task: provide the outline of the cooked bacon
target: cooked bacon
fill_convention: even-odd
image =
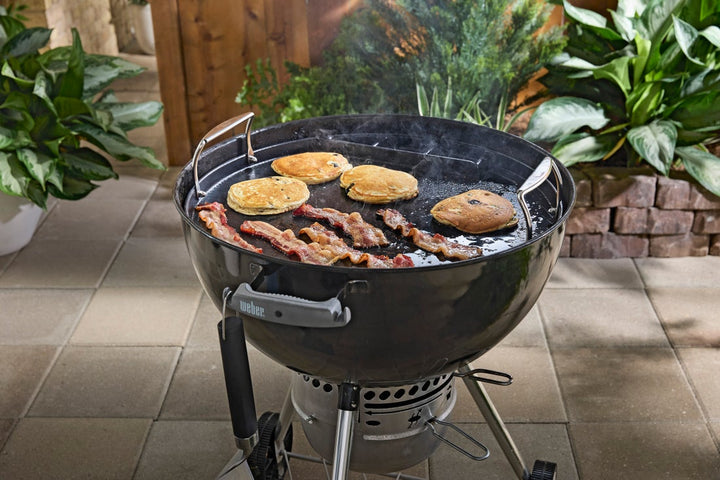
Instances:
[[[442,253],[445,257],[463,260],[478,256],[482,254],[482,249],[479,247],[464,245],[449,240],[442,235],[429,233],[418,229],[399,212],[393,209],[381,209],[376,212],[383,220],[386,225],[394,230],[399,230],[402,236],[412,240],[415,245],[424,250],[434,253]]]
[[[353,239],[353,246],[357,248],[362,248],[378,246],[385,246],[389,244],[382,230],[366,222],[358,212],[353,212],[349,214],[330,208],[317,208],[307,204],[303,204],[293,212],[293,216],[303,216],[309,218],[326,221],[333,226],[339,228]]]
[[[243,239],[233,227],[229,225],[225,214],[226,210],[224,206],[218,202],[196,205],[199,217],[211,231],[212,235],[217,238],[245,249],[258,253],[262,253],[262,249],[254,246]]]
[[[322,265],[330,265],[336,262],[340,258],[332,250],[328,249],[317,243],[308,244],[296,237],[292,230],[288,230],[282,231],[268,223],[261,221],[244,221],[240,228],[241,231],[264,239],[268,241],[277,249],[287,255],[293,255],[298,256],[301,262]]]
[[[400,254],[391,259],[387,256],[383,255],[374,255],[354,249],[349,246],[333,232],[316,222],[310,226],[301,229],[299,233],[308,236],[313,242],[321,245],[325,248],[332,251],[341,258],[347,258],[352,264],[359,264],[365,262],[369,268],[402,268],[415,266],[412,259],[406,255]]]

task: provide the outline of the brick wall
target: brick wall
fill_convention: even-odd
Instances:
[[[571,169],[578,189],[575,207],[567,223],[566,236],[561,254],[565,256],[595,258],[644,257],[648,256],[665,257],[720,255],[720,199],[695,183],[688,174],[674,172],[669,178],[655,174],[649,169],[605,168],[590,168],[585,170]]]

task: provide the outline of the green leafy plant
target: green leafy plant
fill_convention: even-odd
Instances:
[[[554,143],[552,153],[567,165],[610,158],[619,153],[624,154],[629,167],[647,163],[666,176],[672,168],[683,168],[701,184],[716,195],[720,195],[720,159],[708,151],[707,146],[718,139],[720,132],[720,27],[720,0],[619,0],[617,9],[610,12],[611,21],[594,12],[576,7],[564,1],[564,13],[569,22],[568,31],[569,40],[564,52],[552,61],[545,76],[540,79],[554,98],[543,102],[532,115],[525,136],[527,140]]]
[[[136,159],[146,166],[161,169],[165,168],[150,148],[136,145],[129,141],[126,132],[134,128],[153,125],[162,114],[161,102],[120,102],[108,87],[115,79],[131,77],[142,72],[143,68],[117,57],[87,54],[83,50],[78,32],[73,30],[73,46],[55,48],[39,52],[48,42],[51,31],[45,28],[27,28],[0,6],[0,191],[12,195],[24,197],[45,209],[48,196],[73,200],[83,198],[99,185],[94,182],[118,177],[110,162],[102,152],[121,161]]]
[[[276,74],[266,61],[248,67],[248,77],[236,101],[262,113],[258,117],[261,122],[282,121],[313,116],[354,113],[417,113],[426,92],[433,92],[438,100],[443,98],[442,107],[432,113],[452,118],[466,118],[472,110],[474,117],[492,118],[496,125],[504,127],[505,115],[518,92],[548,59],[560,52],[564,41],[559,28],[539,32],[551,10],[544,3],[530,0],[489,0],[482,2],[471,0],[435,0],[431,2],[367,0],[364,5],[343,20],[337,37],[323,55],[323,64],[306,68],[288,62],[289,81],[279,89]]]

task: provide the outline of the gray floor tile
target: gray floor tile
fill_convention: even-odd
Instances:
[[[472,363],[472,367],[501,371],[511,374],[514,382],[508,386],[486,384],[485,387],[491,400],[495,405],[504,422],[560,422],[567,421],[550,355],[547,348],[533,347],[496,347]],[[474,422],[485,421],[461,379],[456,379],[458,398],[455,408],[450,418],[456,422]]]
[[[181,218],[172,200],[155,200],[148,202],[131,234],[134,237],[145,237],[149,238],[156,237],[183,237],[182,222]]]
[[[0,418],[0,452],[3,447],[13,428],[16,421],[15,419],[5,418]]]
[[[671,349],[667,348],[585,348],[554,350],[553,355],[558,378],[570,421],[575,422],[658,421],[683,422],[697,422],[702,420],[701,412],[688,383]]]
[[[9,479],[90,479],[125,480],[131,478],[141,452],[142,446],[151,422],[149,419],[120,419],[108,418],[70,419],[28,418],[20,421],[7,443],[0,457],[0,478]]]
[[[715,421],[717,422],[711,422],[710,421],[709,426],[714,437],[715,442],[719,452],[720,452],[720,421]]]
[[[518,478],[486,425],[475,425],[467,424],[462,426],[463,429],[488,447],[491,453],[489,458],[481,462],[475,462],[446,446],[441,446],[429,460],[430,480],[445,480],[450,478],[460,480],[481,478],[485,480],[505,480]],[[573,480],[578,478],[574,463],[573,454],[565,426],[560,424],[541,424],[535,425],[509,424],[507,428],[523,459],[530,470],[536,459],[553,462],[558,465],[557,473],[559,479]],[[619,477],[607,476],[606,479]]]
[[[643,289],[549,289],[543,292],[538,302],[551,347],[620,346],[669,346],[665,333]]]
[[[201,295],[200,287],[162,288],[120,288],[105,287],[98,289],[69,341],[74,344],[138,345],[183,346]]]
[[[682,348],[677,350],[678,355],[687,372],[690,382],[710,420],[716,421],[720,421],[720,349],[714,348]]]
[[[525,317],[498,345],[501,346],[509,346],[518,347],[529,346],[543,347],[547,346],[545,335],[537,306],[534,306]]]
[[[0,418],[9,418],[22,416],[51,365],[57,353],[57,348],[50,346],[0,346]]]
[[[648,295],[669,338],[674,346],[707,346],[720,347],[720,321],[718,321],[718,311],[720,311],[720,288],[659,288],[649,290]]]
[[[158,421],[153,424],[135,475],[134,480],[198,480],[215,478],[236,451],[230,422],[224,421]]]
[[[66,347],[53,367],[29,412],[29,416],[74,417],[135,417],[154,418],[158,415],[179,352],[179,348],[163,347]]]
[[[2,289],[0,293],[0,344],[9,345],[28,345],[32,344],[49,345],[61,345],[66,342],[81,315],[88,303],[93,291],[88,289],[79,290],[59,289]]]
[[[61,201],[39,228],[35,235],[39,239],[62,240],[104,239],[120,239],[126,236],[135,222],[145,202],[141,200],[132,200],[112,199],[114,200],[74,201]],[[111,211],[112,215],[107,214]]]
[[[93,288],[99,285],[111,261],[115,256],[120,245],[120,239],[55,240],[43,239],[33,239],[29,245],[22,250],[0,278],[0,287],[59,288]]]
[[[145,286],[166,287],[191,287],[198,286],[199,282],[191,263],[183,238],[135,238],[131,237],[124,245],[110,269],[103,283],[104,286],[115,287]]]
[[[140,164],[133,161],[129,163],[112,161],[112,165],[119,177],[117,180],[111,179],[99,183],[100,187],[92,192],[85,201],[94,200],[134,200],[147,201],[155,190],[158,178],[162,175],[162,171],[145,167]]]
[[[14,259],[17,254],[17,252],[14,253],[0,256],[0,277],[2,274],[7,268],[13,259]]]
[[[699,257],[659,258],[639,258],[634,260],[645,284],[649,288],[707,287],[712,288],[718,286],[718,271],[720,271],[720,256],[705,256]]]
[[[701,423],[678,423],[659,422],[651,423],[572,424],[569,428],[577,459],[580,476],[583,480],[606,480],[610,478],[619,479],[648,480],[667,479],[706,480],[717,477],[720,467],[720,457],[705,425]]]
[[[545,288],[643,288],[642,281],[634,264],[631,259],[609,259],[605,260],[576,258],[563,258],[559,259]]]
[[[221,313],[207,295],[203,293],[198,309],[195,315],[193,325],[190,334],[186,343],[186,348],[198,348],[219,350],[219,339],[217,325],[221,318]]]

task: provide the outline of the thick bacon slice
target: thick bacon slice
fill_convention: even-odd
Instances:
[[[341,258],[346,258],[354,264],[359,264],[365,262],[369,268],[398,268],[413,267],[414,263],[410,257],[400,254],[391,259],[384,255],[374,255],[351,248],[340,238],[333,232],[316,222],[310,226],[301,229],[299,233],[308,236],[312,241],[321,245],[325,248],[334,252]]]
[[[362,248],[378,246],[387,246],[389,243],[382,230],[366,222],[358,212],[353,212],[349,214],[330,208],[317,208],[307,204],[303,204],[293,212],[293,216],[302,216],[318,220],[323,220],[335,227],[339,228],[353,239],[353,246],[357,248]]]
[[[381,209],[376,212],[383,220],[386,225],[394,230],[399,230],[402,236],[412,240],[415,245],[424,250],[434,253],[442,253],[445,257],[463,260],[478,256],[482,254],[482,249],[479,247],[464,245],[451,241],[442,235],[429,233],[418,229],[411,223],[399,212],[393,209]]]
[[[222,240],[248,250],[258,253],[262,253],[262,249],[254,246],[243,239],[233,227],[229,225],[225,214],[226,210],[224,206],[218,202],[196,205],[199,217],[211,231],[212,235]]]
[[[298,256],[301,262],[322,265],[330,265],[336,262],[339,258],[337,254],[317,243],[308,244],[296,237],[292,230],[281,231],[268,223],[261,221],[244,221],[240,228],[241,231],[264,239],[268,241],[277,249],[287,255],[293,255]]]

